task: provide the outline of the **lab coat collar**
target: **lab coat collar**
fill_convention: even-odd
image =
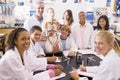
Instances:
[[[30,40],[30,45],[34,45],[34,44],[31,38]]]
[[[114,49],[111,49],[106,55],[104,58],[105,59],[107,59],[114,55],[116,55],[116,53]]]
[[[17,57],[18,55],[20,59],[20,55],[18,50],[15,46],[15,51],[17,55]]]
[[[84,26],[85,28],[87,24],[86,23],[83,25],[79,24],[81,28],[82,27]]]
[[[15,52],[18,53],[16,54],[20,56],[18,49],[15,47]],[[27,53],[26,49],[23,54]]]
[[[35,49],[37,48],[35,47],[37,42],[34,43],[31,38],[30,41],[30,47],[34,48]]]
[[[107,54],[105,57],[109,56],[111,54],[115,53],[114,49],[111,49]]]
[[[23,65],[22,60],[19,53],[18,49],[15,47],[15,54],[17,54],[18,58],[21,62]],[[23,55],[22,55],[24,59],[25,52],[27,55],[27,51],[24,51]]]
[[[35,14],[34,16],[38,19],[36,20],[43,21],[43,15],[41,18],[39,17]]]
[[[64,38],[63,39],[60,35],[60,39],[62,40],[66,40],[67,38],[68,37]]]

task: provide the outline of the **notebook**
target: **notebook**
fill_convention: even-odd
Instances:
[[[79,68],[77,71],[78,74],[84,76],[93,78],[95,75],[95,73],[86,72],[82,71],[81,72]]]

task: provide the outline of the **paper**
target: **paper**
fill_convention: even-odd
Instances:
[[[90,80],[86,77],[80,77],[80,79],[78,80]]]
[[[96,74],[88,72],[80,71],[80,69],[78,69],[77,72],[79,75],[83,75],[84,76],[93,78],[95,75]]]
[[[61,62],[62,61],[62,57],[57,57],[56,61],[54,62]]]
[[[79,53],[86,54],[95,54],[95,52],[90,49],[84,49],[82,50],[78,50]]]
[[[69,53],[69,49],[68,51],[63,51],[64,56],[67,57]]]
[[[52,80],[55,80],[66,76],[66,75],[63,71],[59,76],[53,77]]]

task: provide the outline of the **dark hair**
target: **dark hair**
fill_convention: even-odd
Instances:
[[[73,17],[72,11],[69,9],[68,9],[63,13],[67,12],[69,16],[68,26],[69,24],[69,26],[74,22]],[[64,18],[63,17],[63,19],[64,19]]]
[[[78,18],[80,15],[80,14],[84,14],[86,17],[86,13],[84,11],[80,11],[78,14]]]
[[[105,15],[103,15],[99,17],[97,24],[97,29],[100,30],[101,30],[101,26],[99,24],[100,19],[104,19],[106,22],[106,24],[104,28],[106,29],[104,30],[109,30],[109,21],[107,16]]]
[[[38,30],[42,32],[42,30],[40,26],[34,25],[36,26],[32,26],[31,30],[30,28],[30,33],[32,33],[36,30]]]
[[[20,33],[24,31],[28,31],[24,28],[17,28],[15,29],[9,34],[7,42],[7,50],[12,49],[14,50],[15,46],[15,40],[18,38],[19,34]]]

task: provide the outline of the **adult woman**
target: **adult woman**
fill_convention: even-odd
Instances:
[[[109,21],[107,16],[105,15],[103,15],[99,17],[97,24],[97,29],[95,30],[99,31],[110,30],[111,33],[112,31],[110,29]]]
[[[30,42],[30,38],[29,34],[27,30],[23,28],[18,28],[14,30],[9,34],[8,42],[7,40],[8,45],[7,47],[7,51],[0,61],[0,80],[42,80],[42,79],[46,80],[50,80],[50,76],[51,77],[55,75],[51,75],[51,72],[54,72],[53,70],[43,72],[36,75],[33,75],[32,73],[37,70],[44,69],[45,71],[46,67],[46,63],[47,64],[46,60],[43,59],[44,64],[41,64],[39,59],[31,57],[27,51],[28,47],[29,49]],[[61,74],[59,69],[56,70],[58,71],[55,70],[55,74],[57,72],[57,75]]]
[[[97,33],[101,31],[109,31],[114,34],[113,30],[110,29],[109,21],[107,16],[105,15],[103,15],[99,17],[97,24],[97,26],[94,32],[93,31],[92,40],[91,39],[92,48],[94,47],[94,44],[93,45],[92,43],[95,43],[93,42],[94,40],[94,38]]]
[[[61,24],[70,26],[71,27],[74,21],[72,11],[69,9],[68,9],[64,12],[63,17],[63,19]]]
[[[80,70],[90,72],[94,72],[96,74],[93,78],[93,80],[119,80],[120,78],[119,73],[120,75],[120,68],[119,70],[120,62],[120,48],[115,40],[114,36],[113,35],[113,34],[108,31],[101,31],[103,32],[99,32],[95,37],[95,52],[104,56],[104,58],[99,67],[90,67],[80,66]],[[75,79],[77,76],[77,80],[78,78],[76,73],[72,73],[72,75]]]

